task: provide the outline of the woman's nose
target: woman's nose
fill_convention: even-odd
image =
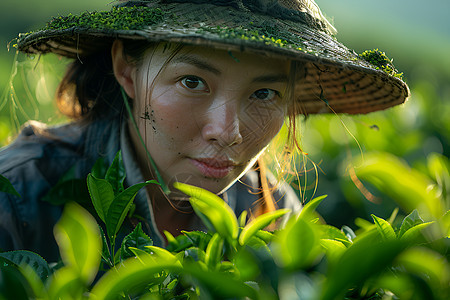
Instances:
[[[241,127],[239,115],[239,101],[230,100],[219,102],[215,100],[215,104],[211,105],[206,112],[205,122],[202,131],[203,138],[208,141],[217,142],[220,146],[225,147],[242,143]]]

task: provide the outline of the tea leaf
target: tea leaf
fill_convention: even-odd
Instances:
[[[206,190],[193,186],[177,182],[173,186],[192,198],[189,200],[195,209],[203,214],[220,234],[231,241],[237,239],[239,230],[238,226],[238,222],[233,210],[218,196]]]
[[[62,268],[55,271],[51,279],[49,287],[49,299],[81,299],[82,295],[85,291],[85,288],[77,270],[71,267],[67,266]]]
[[[25,277],[35,297],[35,299],[40,299],[45,300],[49,299],[48,292],[45,285],[44,284],[48,282],[43,282],[42,280],[31,266],[27,264],[27,265],[22,264],[19,269],[24,277]]]
[[[248,212],[247,210],[243,210],[238,219],[238,223],[240,227],[244,227],[246,224]]]
[[[184,235],[191,241],[193,245],[203,250],[206,250],[207,245],[208,245],[211,238],[211,234],[206,233],[202,231],[192,231],[188,232],[186,231],[182,231],[183,235]]]
[[[98,215],[103,222],[106,223],[106,217],[111,204],[114,199],[114,193],[113,189],[111,185],[107,180],[94,177],[92,174],[88,174],[87,181],[88,190],[92,200],[93,205]]]
[[[224,238],[231,242],[237,237],[238,232],[234,230],[234,226],[230,226],[229,221],[228,213],[223,209],[217,209],[200,200],[196,198],[191,197],[190,200],[192,206],[195,212],[199,215],[202,220],[206,219],[205,225],[209,228],[210,231],[219,233]],[[237,219],[235,224],[237,230]]]
[[[403,240],[407,240],[411,242],[413,242],[419,237],[422,230],[430,225],[434,223],[435,222],[427,222],[425,223],[419,224],[414,226],[409,229],[402,235],[401,239]]]
[[[325,224],[320,226],[320,228],[322,232],[321,238],[324,239],[329,239],[338,241],[348,247],[351,246],[352,243],[348,238],[342,231],[335,227],[330,225],[325,225]]]
[[[352,246],[347,249],[330,271],[328,276],[322,288],[321,300],[342,299],[344,294],[349,287],[356,286],[382,271],[386,268],[390,266],[399,253],[404,249],[404,244],[397,240],[379,241],[371,235],[366,235],[366,237],[355,241]]]
[[[441,197],[449,201],[450,195],[450,163],[448,158],[443,155],[435,153],[431,153],[427,159],[427,163],[429,171],[431,175],[436,182],[440,190]]]
[[[129,247],[133,247],[142,250],[146,250],[145,246],[152,246],[153,242],[150,237],[149,237],[143,232],[141,223],[138,223],[134,230],[123,239],[120,250],[121,259],[124,260],[135,255],[129,249]]]
[[[417,210],[413,210],[409,215],[404,218],[398,235],[400,237],[402,237],[405,232],[411,228],[417,225],[424,223]]]
[[[443,229],[444,235],[448,238],[450,238],[450,210],[445,213],[440,222]]]
[[[224,242],[220,235],[218,233],[214,234],[209,243],[206,250],[205,262],[208,267],[212,270],[215,270],[222,256],[223,250]]]
[[[254,235],[247,241],[245,245],[250,247],[251,248],[259,250],[259,251],[264,250],[270,253],[270,250],[265,241],[255,235]]]
[[[225,273],[209,271],[201,268],[199,264],[194,264],[185,264],[184,271],[197,279],[200,283],[206,287],[213,297],[213,299],[222,298],[243,298],[247,297],[251,299],[257,299],[257,295],[255,290],[251,287],[243,282],[237,279],[229,273]]]
[[[377,227],[377,229],[380,233],[383,238],[383,239],[387,240],[394,239],[397,237],[391,225],[387,221],[372,214],[373,215],[371,215]]]
[[[100,233],[100,234],[102,241],[102,250],[101,255],[104,261],[110,266],[114,265],[113,264],[113,258],[112,260],[110,249],[109,249],[105,234],[101,226],[98,226]]]
[[[320,244],[324,249],[328,258],[331,262],[335,262],[340,258],[347,248],[343,243],[336,240],[330,239],[320,239]]]
[[[280,265],[288,269],[301,269],[307,267],[317,258],[320,253],[319,234],[314,224],[301,218],[297,219],[291,219],[284,229],[276,233],[273,243],[275,253],[274,254],[275,258]]]
[[[41,256],[36,253],[30,251],[22,250],[15,250],[17,251],[12,251],[0,253],[0,257],[5,258],[14,263],[15,265],[20,266],[24,264],[29,265],[32,269],[39,277],[42,282],[46,281],[51,272],[47,262]]]
[[[166,236],[168,243],[167,247],[164,247],[168,250],[172,252],[179,252],[190,247],[194,246],[194,244],[190,238],[183,232],[175,238],[173,235],[166,231],[163,232]]]
[[[450,270],[449,265],[445,257],[434,251],[423,247],[416,247],[405,250],[398,258],[396,262],[409,271],[423,277],[427,277],[427,280],[432,283],[436,283],[442,285],[442,287],[447,287],[450,279]]]
[[[94,177],[99,178],[105,178],[105,177],[108,167],[105,162],[105,161],[104,157],[101,157],[97,159],[93,166],[91,170],[91,173]]]
[[[5,265],[7,266],[0,265],[0,299],[27,299],[34,298],[27,292],[31,290],[30,285],[24,276],[16,266],[10,265]]]
[[[177,263],[178,261],[178,259],[173,254],[166,250],[166,249],[154,246],[146,246],[145,248],[149,249],[151,251],[151,255],[156,258],[156,261],[164,261],[168,263]]]
[[[4,192],[18,197],[21,197],[19,193],[18,193],[10,182],[7,178],[1,175],[0,176],[0,192]]]
[[[165,230],[163,232],[166,238],[168,244],[167,245],[168,250],[170,248],[171,250],[169,251],[174,251],[174,249],[176,249],[180,246],[178,240],[169,232]]]
[[[443,209],[443,204],[435,191],[428,189],[431,183],[430,179],[421,173],[410,168],[402,161],[391,154],[385,153],[367,154],[363,163],[354,163],[361,166],[355,169],[358,178],[363,179],[368,181],[396,201],[404,210],[409,211],[417,208],[428,217],[438,218],[442,215]]]
[[[260,262],[252,250],[247,247],[243,247],[240,251],[239,250],[233,258],[233,263],[235,267],[239,273],[239,277],[242,281],[255,280],[256,277],[261,274],[261,270],[259,264]]]
[[[372,228],[376,226],[376,225],[370,222],[369,221],[362,218],[357,217],[354,221],[355,225],[356,225],[363,231],[368,231],[372,229]]]
[[[272,240],[274,236],[274,234],[270,232],[264,230],[260,230],[255,233],[255,237],[257,237],[262,240],[267,244],[269,244]]]
[[[134,247],[129,247],[128,249],[132,254],[132,255],[128,257],[131,257],[135,256],[138,260],[140,256],[142,256],[150,254],[150,250],[146,249],[145,250],[136,248]]]
[[[108,169],[106,173],[105,178],[111,185],[113,187],[114,193],[115,194],[121,193],[123,190],[123,183],[126,176],[125,171],[125,169],[123,163],[121,151],[118,151],[112,163]]]
[[[239,244],[242,245],[246,244],[248,240],[256,234],[260,230],[266,227],[275,220],[279,218],[284,215],[291,211],[288,209],[280,209],[273,212],[267,213],[257,217],[244,227],[242,231],[239,236]]]
[[[228,261],[222,261],[218,266],[219,268],[217,269],[221,272],[229,273],[234,274],[232,273],[236,272],[236,269],[234,265],[234,264]]]
[[[151,184],[159,184],[155,181],[151,180],[144,183],[137,184],[130,187],[125,190],[121,193],[116,196],[111,203],[107,212],[106,219],[106,226],[108,235],[110,239],[115,237],[121,226],[136,195],[139,190],[145,186]]]
[[[436,299],[432,292],[423,280],[416,276],[411,276],[411,274],[405,273],[398,273],[394,274],[388,272],[381,275],[379,279],[377,279],[375,284],[380,287],[380,288],[391,292],[395,295],[396,299]]]
[[[299,218],[302,218],[310,220],[316,218],[315,213],[315,211],[318,206],[327,196],[328,195],[324,195],[313,199],[306,204],[302,209],[300,213]]]
[[[178,261],[159,259],[157,261],[149,254],[139,255],[139,259],[135,258],[130,258],[124,261],[118,268],[110,270],[104,274],[90,292],[95,299],[115,299],[120,293],[124,292],[126,293],[139,290],[152,283],[160,283],[160,278],[156,275],[163,271],[175,273],[179,273],[182,269],[181,265]]]
[[[73,203],[68,203],[65,208],[62,216],[54,228],[55,238],[59,246],[62,259],[65,265],[70,267],[76,271],[81,280],[87,283],[91,283],[97,272],[100,263],[101,251],[101,242],[99,229],[95,220],[87,211],[77,204]]]
[[[194,261],[199,263],[204,264],[205,259],[206,255],[205,251],[196,247],[190,247],[184,251],[184,255],[183,262],[191,261],[192,262]],[[204,265],[205,269],[207,269],[207,267],[208,266]]]
[[[208,216],[203,213],[202,212],[200,207],[198,207],[202,205],[201,203],[196,206],[194,204],[193,208],[196,214],[205,226],[207,229],[207,231],[212,233],[217,232],[217,228],[216,227],[210,219],[211,215]],[[227,231],[225,227],[224,228],[223,230],[222,230],[224,234],[227,234]],[[207,210],[207,205],[203,204],[203,205]],[[211,212],[212,215],[215,212]]]

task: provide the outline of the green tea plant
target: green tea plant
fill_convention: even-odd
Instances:
[[[447,299],[450,295],[450,266],[448,261],[450,228],[449,197],[448,193],[450,182],[448,158],[436,155],[428,159],[431,178],[410,168],[395,157],[384,154],[370,154],[356,169],[358,176],[390,194],[409,214],[399,221],[396,209],[388,220],[372,215],[372,222],[359,220],[360,229],[354,231],[345,226],[340,229],[323,223],[315,209],[324,201],[325,195],[309,201],[298,215],[283,209],[248,220],[245,212],[238,218],[224,201],[214,194],[200,188],[177,182],[173,186],[188,195],[193,209],[205,224],[207,231],[185,231],[176,238],[166,231],[167,246],[163,248],[154,246],[139,224],[123,239],[116,254],[117,234],[132,205],[134,197],[139,189],[154,182],[147,182],[123,189],[124,174],[119,153],[112,165],[105,171],[97,164],[86,181],[96,218],[80,205],[72,201],[66,204],[61,218],[55,227],[55,235],[60,251],[62,262],[59,266],[50,266],[38,254],[21,250],[0,253],[0,299],[255,299]],[[0,177],[0,189],[4,192],[18,194],[4,177]],[[273,222],[278,222],[280,229],[273,232],[264,229]]]

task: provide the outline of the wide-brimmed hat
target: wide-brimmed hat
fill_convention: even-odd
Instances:
[[[402,77],[384,53],[377,50],[366,51],[359,55],[338,42],[334,36],[335,30],[324,17],[314,0],[142,0],[140,1],[118,1],[110,11],[92,12],[85,12],[79,15],[60,16],[53,19],[42,30],[20,35],[18,41],[18,49],[27,53],[46,53],[51,52],[78,59],[99,51],[110,45],[115,38],[126,39],[175,42],[193,45],[209,46],[230,51],[246,51],[273,57],[282,57],[305,62],[306,68],[306,75],[297,85],[295,94],[301,106],[301,113],[310,114],[331,112],[356,114],[381,110],[404,102],[409,95],[409,90]]]

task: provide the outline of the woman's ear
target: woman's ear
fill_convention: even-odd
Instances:
[[[123,52],[123,43],[119,40],[115,40],[112,46],[111,52],[113,69],[116,79],[130,98],[135,99],[135,66],[128,61],[125,56]]]

